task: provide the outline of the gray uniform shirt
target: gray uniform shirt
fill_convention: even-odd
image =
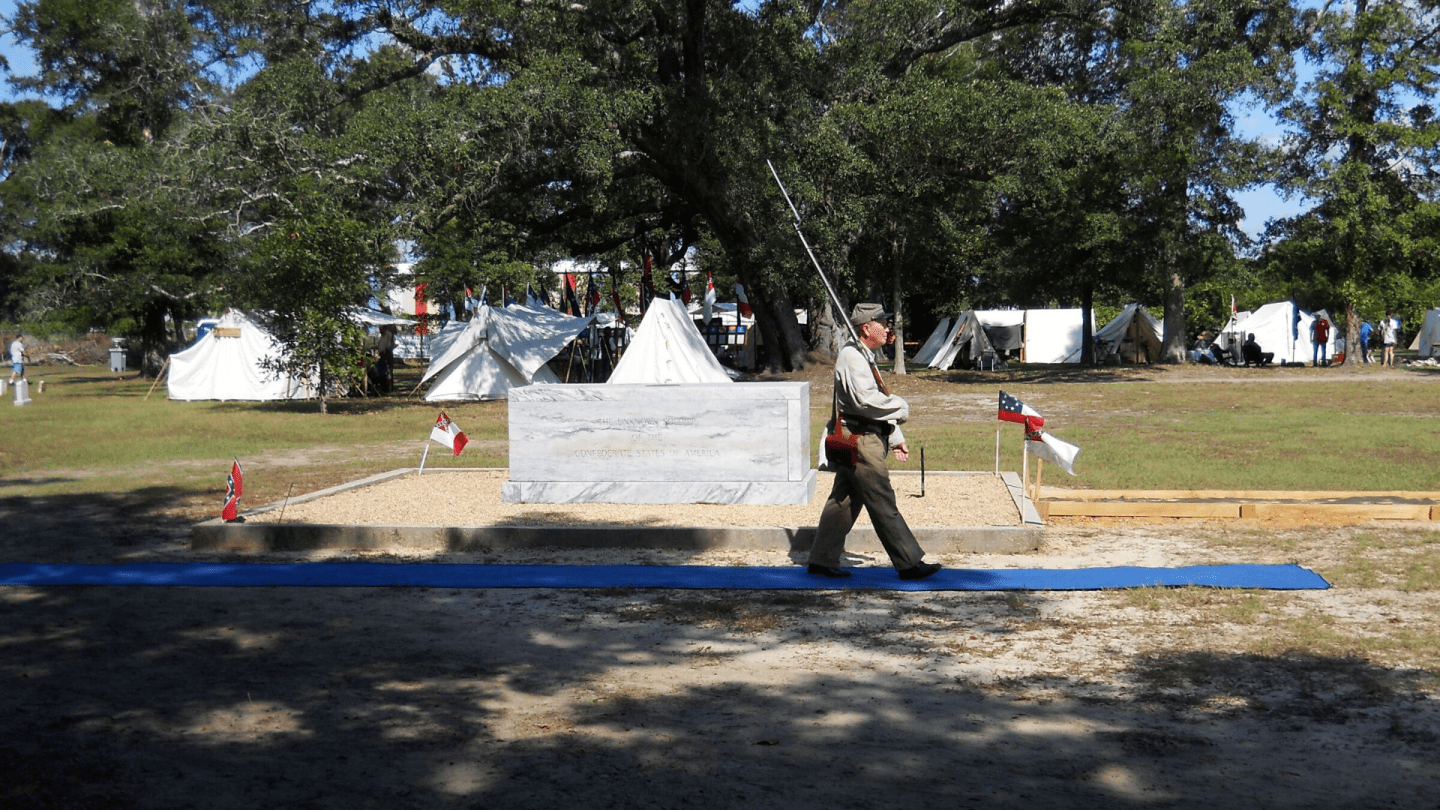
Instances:
[[[889,439],[889,446],[897,446],[906,442],[898,425],[908,420],[909,410],[906,400],[896,395],[881,393],[872,373],[870,364],[873,356],[869,349],[853,342],[847,342],[837,356],[835,367],[835,387],[840,412],[895,424],[896,428]]]

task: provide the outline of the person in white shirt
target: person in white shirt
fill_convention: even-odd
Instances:
[[[1381,322],[1382,341],[1383,347],[1382,366],[1394,367],[1394,349],[1399,337],[1400,323],[1398,319],[1394,317],[1394,313],[1391,310]]]
[[[908,460],[908,447],[898,425],[909,418],[908,402],[884,390],[873,364],[873,351],[894,339],[886,324],[890,316],[877,304],[857,304],[850,318],[862,342],[848,341],[837,355],[834,378],[836,405],[845,428],[857,436],[854,463],[831,463],[835,470],[834,483],[819,520],[808,561],[808,573],[837,579],[852,576],[840,566],[846,538],[863,507],[867,510],[878,537],[902,580],[922,579],[940,571],[941,565],[923,562],[924,553],[898,509],[898,505],[885,462],[886,455],[893,449],[897,462]]]
[[[24,363],[26,358],[25,349],[23,342],[23,334],[17,334],[9,346],[9,350],[12,367],[10,382],[14,383],[17,378],[24,379]]]

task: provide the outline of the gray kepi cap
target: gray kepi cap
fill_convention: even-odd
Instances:
[[[860,303],[855,306],[850,317],[851,323],[857,328],[871,321],[889,322],[893,313],[885,312],[882,305],[877,303]]]

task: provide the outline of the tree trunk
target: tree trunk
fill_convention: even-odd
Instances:
[[[892,254],[893,304],[893,325],[895,337],[894,350],[895,350],[894,375],[906,375],[904,348],[904,324],[902,289],[902,256],[905,240],[892,238],[891,244]]]
[[[167,338],[168,332],[164,320],[168,308],[162,304],[153,302],[145,306],[143,316],[143,325],[141,335],[141,371],[144,377],[153,379],[159,374],[167,354]]]
[[[1093,311],[1093,284],[1086,284],[1083,289],[1081,297],[1082,315],[1082,349],[1080,361],[1082,365],[1095,365]]]
[[[1160,362],[1170,364],[1183,364],[1186,360],[1186,327],[1184,305],[1185,284],[1181,273],[1172,266],[1169,285],[1166,291],[1164,306],[1164,338]]]
[[[1362,362],[1363,351],[1361,350],[1359,336],[1360,320],[1355,311],[1353,304],[1346,303],[1345,356],[1342,366],[1360,366]]]

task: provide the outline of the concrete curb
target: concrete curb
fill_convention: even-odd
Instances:
[[[741,549],[766,549],[809,550],[815,527],[745,526],[732,527],[634,526],[493,526],[471,527],[274,523],[227,523],[215,518],[192,526],[192,550],[241,552],[300,551],[323,549],[455,552],[482,552],[541,548],[659,548],[684,550]],[[913,530],[921,545],[931,552],[1018,553],[1040,549],[1045,528],[1032,503],[1022,497],[1019,477],[1014,473],[1001,474],[1024,521],[1022,526],[918,527]],[[242,516],[253,516],[281,510],[286,506],[376,484],[416,472],[415,468],[402,468],[245,511]],[[858,528],[851,532],[847,547],[851,551],[884,552],[873,529]],[[426,474],[478,471],[476,469],[440,468]],[[927,475],[968,475],[985,473],[933,472]]]

